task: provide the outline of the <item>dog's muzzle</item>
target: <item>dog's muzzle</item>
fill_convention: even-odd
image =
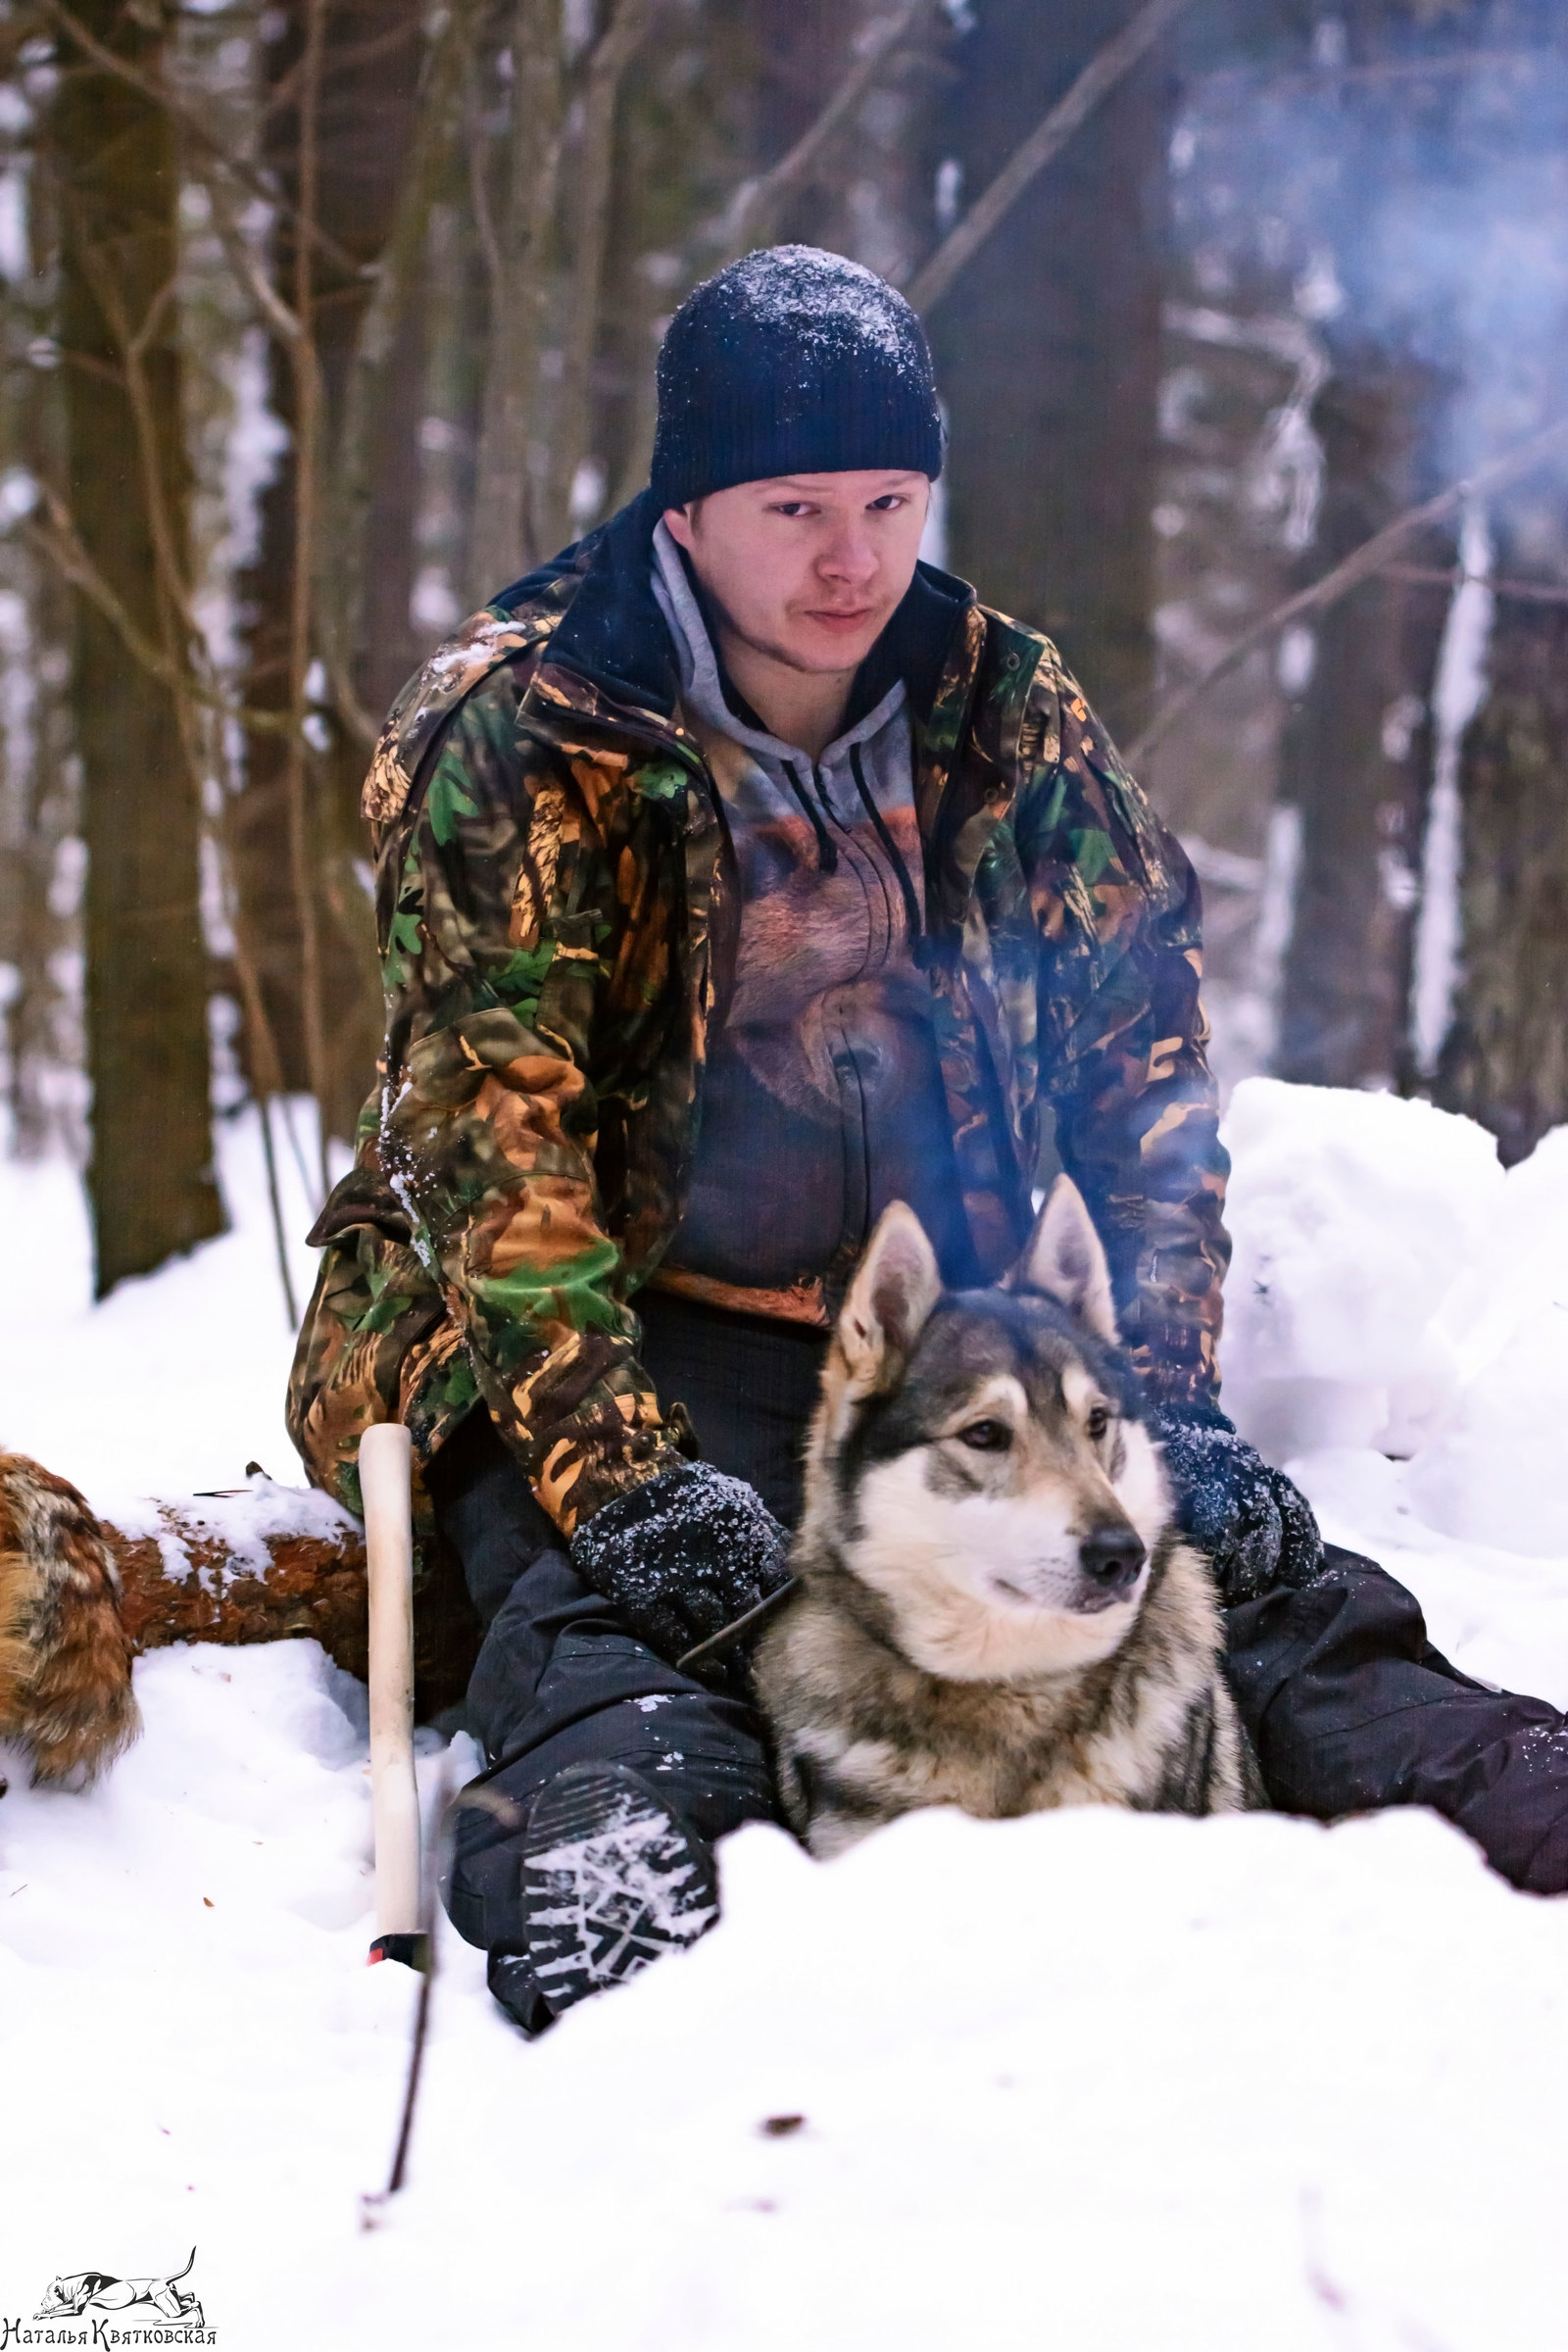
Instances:
[[[1125,1599],[1136,1586],[1147,1557],[1147,1548],[1130,1524],[1124,1522],[1093,1529],[1080,1541],[1079,1567],[1084,1582],[1079,1607],[1085,1613],[1092,1613]]]

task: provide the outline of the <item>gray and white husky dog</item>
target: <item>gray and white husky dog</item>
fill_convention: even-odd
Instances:
[[[1081,1195],[1064,1176],[1050,1193],[1022,1257],[997,1290],[945,1294],[931,1243],[911,1210],[896,1202],[882,1215],[849,1293],[829,1352],[808,1448],[805,1512],[792,1562],[801,1586],[760,1640],[756,1689],[773,1731],[785,1811],[812,1851],[826,1857],[908,1809],[947,1804],[988,1819],[1087,1802],[1203,1815],[1263,1804],[1255,1765],[1220,1670],[1221,1617],[1205,1562],[1175,1534],[1161,1451],[1144,1422],[1139,1374],[1120,1348],[1106,1259]]]

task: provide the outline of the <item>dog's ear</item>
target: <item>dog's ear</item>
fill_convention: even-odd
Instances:
[[[1113,1346],[1120,1344],[1108,1265],[1100,1238],[1080,1192],[1064,1173],[1058,1176],[1041,1210],[1029,1240],[1017,1262],[1003,1279],[1004,1290],[1047,1296],[1065,1306],[1092,1331]]]
[[[870,1391],[906,1359],[943,1288],[935,1253],[917,1215],[902,1201],[894,1201],[883,1211],[850,1289],[838,1323],[838,1337],[854,1385]]]

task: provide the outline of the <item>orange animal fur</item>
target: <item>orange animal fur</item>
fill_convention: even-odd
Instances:
[[[98,1523],[77,1490],[25,1456],[0,1453],[0,1738],[19,1741],[31,1755],[34,1780],[91,1779],[139,1734],[140,1718],[131,1686],[131,1646],[120,1614],[120,1577]]]

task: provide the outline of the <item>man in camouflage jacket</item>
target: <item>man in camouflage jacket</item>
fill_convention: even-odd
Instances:
[[[798,1446],[829,1320],[882,1200],[915,1197],[954,1282],[995,1280],[1021,1247],[1046,1166],[1073,1175],[1107,1246],[1123,1331],[1151,1393],[1187,1517],[1233,1605],[1255,1610],[1320,1576],[1323,1550],[1302,1498],[1236,1439],[1217,1408],[1224,1159],[1204,1052],[1198,886],[1051,645],[908,554],[893,608],[818,758],[746,705],[710,642],[724,619],[680,553],[699,502],[732,484],[934,477],[942,442],[924,336],[891,288],[836,259],[790,247],[738,264],[688,300],[665,340],[654,485],[600,532],[488,605],[408,686],[388,717],[367,786],[388,1011],[385,1056],[355,1159],[312,1235],[325,1251],[290,1384],[291,1429],[316,1482],[358,1509],[357,1443],[373,1421],[406,1422],[425,1488],[487,1628],[468,1705],[488,1754],[487,1794],[464,1813],[448,1902],[462,1931],[490,1951],[493,1989],[526,2031],[712,1919],[712,1839],[775,1805],[760,1733],[735,1669],[683,1673],[677,1660],[779,1588]],[[886,1092],[847,1150],[804,1111],[812,1054],[853,1106]],[[1295,1632],[1249,1625],[1254,1683],[1274,1699]],[[863,927],[841,970],[845,906]]]
[[[668,1465],[679,1443],[638,1362],[630,1297],[660,1269],[679,1222],[710,1033],[723,1019],[738,909],[733,855],[702,751],[672,706],[668,678],[601,673],[593,638],[649,562],[647,494],[563,564],[487,608],[410,683],[389,716],[367,787],[389,1017],[382,1081],[363,1115],[357,1161],[315,1231],[328,1247],[292,1386],[293,1430],[317,1482],[358,1510],[356,1446],[372,1421],[403,1419],[426,1462],[481,1397],[562,1534]],[[1131,782],[1051,642],[980,605],[955,581],[953,634],[918,740],[916,802],[925,861],[930,985],[964,1209],[982,1279],[1000,1277],[1027,1233],[1046,1113],[1054,1150],[1090,1201],[1114,1265],[1123,1328],[1155,1396],[1174,1404],[1212,1405],[1227,1240],[1221,1220],[1226,1166],[1204,1050],[1198,888],[1186,857]]]

